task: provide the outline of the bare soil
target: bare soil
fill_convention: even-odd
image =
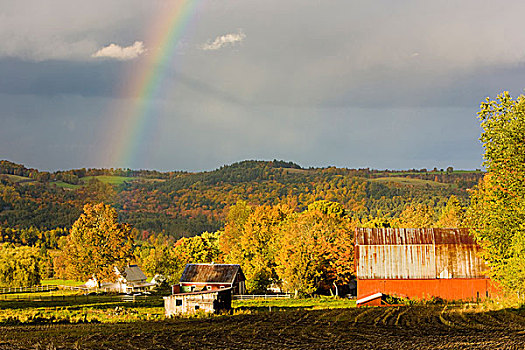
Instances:
[[[318,310],[259,311],[251,313],[203,318],[181,318],[162,321],[116,324],[36,325],[0,326],[0,349],[296,349],[495,349],[525,349],[525,309],[513,309],[485,312],[454,310],[440,306],[399,306],[401,307]]]

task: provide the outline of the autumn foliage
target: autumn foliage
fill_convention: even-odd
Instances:
[[[73,226],[68,236],[55,265],[61,275],[68,278],[80,280],[85,280],[95,274],[99,280],[110,279],[114,278],[114,267],[123,267],[133,259],[133,239],[131,227],[127,224],[119,223],[116,210],[108,205],[101,203],[99,204],[85,204],[83,212]]]

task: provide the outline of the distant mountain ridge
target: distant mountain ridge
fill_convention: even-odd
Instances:
[[[174,237],[191,236],[206,231],[214,231],[221,228],[228,208],[239,200],[245,200],[254,205],[274,204],[285,201],[301,210],[314,201],[323,199],[341,203],[352,216],[359,218],[374,216],[397,217],[407,203],[422,203],[437,208],[443,207],[450,195],[456,195],[465,205],[468,200],[467,189],[472,188],[484,174],[480,171],[428,170],[424,169],[400,171],[337,168],[333,167],[305,169],[293,162],[278,160],[270,161],[248,160],[226,165],[211,171],[197,172],[118,169],[75,169],[66,171],[42,172],[3,159],[0,163],[0,226],[22,228],[34,226],[42,229],[67,228],[79,217],[83,205],[87,202],[106,202],[117,208],[121,219],[131,224],[145,236],[156,232]]]

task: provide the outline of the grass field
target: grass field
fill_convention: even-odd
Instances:
[[[101,176],[89,176],[81,178],[81,181],[85,183],[88,182],[94,178],[101,182],[113,185],[119,185],[124,183],[125,182],[135,181],[141,178],[132,177],[114,176],[109,176],[103,175]]]
[[[355,307],[355,300],[343,299],[335,299],[331,297],[319,297],[317,298],[291,299],[269,299],[267,300],[261,299],[234,301],[232,305],[235,308],[255,310],[263,310],[271,308],[274,310],[301,309],[309,310],[322,309],[349,308]]]
[[[28,177],[26,177],[15,175],[3,174],[0,176],[6,177],[11,181],[17,183],[25,183],[29,184],[33,182],[35,182],[36,181]]]
[[[364,308],[346,308],[315,310],[291,309],[284,311],[240,311],[235,314],[200,318],[178,318],[163,320],[100,324],[92,323],[64,324],[0,325],[0,349],[419,349],[523,349],[525,344],[525,311],[521,309],[506,309],[495,311],[483,311],[461,307],[434,306],[415,306]],[[120,309],[113,309],[114,314]]]
[[[408,171],[390,172],[386,172],[380,174],[385,174],[385,176],[397,176],[410,175],[435,174],[442,174],[446,173],[445,169],[444,171],[432,172],[433,171],[423,172],[412,172]],[[484,173],[484,171],[478,170],[453,170],[452,174],[479,174]]]
[[[386,183],[390,183],[404,185],[421,187],[426,186],[437,187],[450,186],[447,184],[441,183],[429,180],[416,179],[404,177],[397,177],[394,176],[390,177],[384,177],[372,179],[368,180],[372,182]]]
[[[56,181],[51,183],[54,184],[58,187],[70,189],[77,189],[81,187],[81,185],[76,185],[68,183],[61,181]]]
[[[79,286],[84,284],[86,282],[72,280],[54,279],[45,279],[41,281],[41,285],[54,285],[73,286]]]

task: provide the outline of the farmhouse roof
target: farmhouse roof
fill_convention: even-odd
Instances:
[[[356,258],[357,278],[362,279],[413,279],[484,278],[487,267],[480,256],[481,249],[471,236],[468,229],[443,229],[433,228],[425,229],[360,228],[356,230]]]
[[[117,275],[121,275],[126,281],[131,282],[137,282],[144,281],[148,278],[146,276],[138,266],[139,265],[130,265],[125,267],[123,272],[117,271],[119,270],[115,268]]]
[[[228,283],[230,284],[234,282],[237,275],[239,274],[239,280],[246,280],[239,264],[211,264],[187,264],[180,279],[180,283]]]

